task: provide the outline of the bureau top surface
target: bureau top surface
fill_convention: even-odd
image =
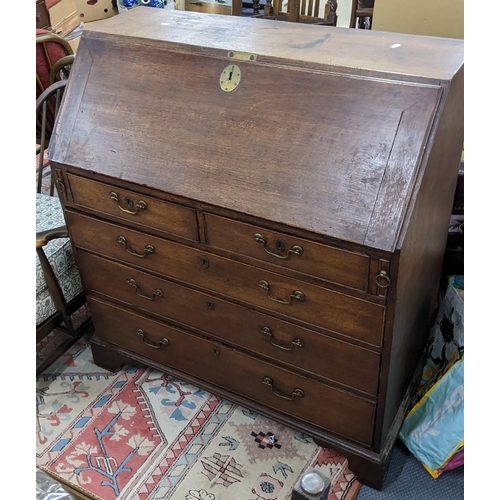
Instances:
[[[325,65],[389,67],[404,67],[396,56],[375,58],[371,41],[388,44],[403,42],[399,35],[353,37],[354,30],[336,31],[326,26],[296,26],[292,23],[142,8],[137,8],[99,23],[82,37],[49,151],[49,160],[87,172],[166,192],[172,195],[376,249],[393,251],[411,200],[435,119],[439,112],[443,88],[435,83],[377,78],[353,70],[329,70]],[[402,37],[421,57],[442,47],[443,64],[438,65],[433,54],[426,68],[427,76],[451,77],[461,59],[452,40]],[[221,73],[228,65],[241,75],[240,83],[232,92],[224,92],[220,85]],[[371,47],[350,58],[347,47],[351,42],[356,45],[361,38]],[[257,53],[256,60],[236,60],[228,55],[228,50]],[[413,71],[415,62],[403,65]],[[275,55],[282,62],[273,65]],[[423,43],[423,52],[416,47]]]
[[[449,81],[464,62],[464,44],[462,40],[343,28],[276,21],[235,16],[225,16],[159,9],[155,11],[146,7],[139,7],[118,16],[114,16],[91,26],[90,32],[105,35],[125,35],[151,41],[157,41],[229,51],[240,51],[273,58],[307,62],[323,65],[369,70],[394,75],[398,74],[442,81]]]

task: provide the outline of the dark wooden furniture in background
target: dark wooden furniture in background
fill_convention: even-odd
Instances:
[[[372,20],[373,18],[374,6],[375,0],[352,0],[350,22],[349,27],[352,28],[367,29],[371,29]]]
[[[337,0],[326,0],[323,16],[320,16],[320,0],[288,0],[286,10],[283,9],[283,0],[266,0],[266,4],[264,7],[264,13],[256,15],[254,17],[281,21],[298,22],[336,26],[338,18],[336,13],[338,4]]]
[[[463,139],[463,41],[396,34],[152,9],[135,9],[95,25],[83,33],[60,117],[58,133],[49,153],[65,206],[66,220],[78,259],[96,331],[92,346],[95,363],[113,369],[123,363],[145,363],[296,428],[348,457],[349,465],[363,483],[379,489],[405,412],[411,386],[432,325]]]
[[[45,0],[36,0],[36,29],[45,29],[50,30],[50,20],[48,11],[45,4]]]

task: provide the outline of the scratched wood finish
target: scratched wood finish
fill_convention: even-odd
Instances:
[[[315,243],[299,238],[270,230],[206,213],[203,218],[206,224],[206,237],[208,245],[229,250],[238,254],[249,256],[287,268],[300,271],[306,274],[314,276],[320,276],[325,279],[351,287],[366,291],[368,278],[369,264],[369,258],[365,255],[344,251],[328,246]],[[256,240],[256,234],[262,238]]]
[[[94,252],[109,256],[135,266],[221,294],[248,304],[252,304],[285,317],[303,321],[376,345],[380,345],[383,331],[385,307],[293,279],[265,270],[256,271],[254,267],[179,244],[74,213],[70,212],[65,215],[72,228],[71,236],[76,246]],[[304,293],[304,301],[292,299],[291,295],[297,291]],[[263,280],[269,284],[269,292],[258,285]],[[149,253],[147,247],[153,247]]]
[[[198,231],[195,210],[182,206],[147,196],[128,190],[119,189],[115,186],[90,180],[69,174],[68,179],[69,187],[74,204],[88,210],[106,214],[114,218],[123,220],[132,225],[147,228],[152,227],[163,233],[179,236],[194,241],[198,241]]]
[[[281,60],[296,61],[301,65],[319,65],[333,68],[337,71],[343,68],[375,72],[380,77],[389,76],[393,78],[399,75],[405,79],[416,76],[420,82],[424,78],[435,82],[450,80],[463,63],[464,47],[463,41],[450,39],[437,40],[432,37],[421,37],[398,33],[391,33],[366,30],[363,34],[351,29],[326,26],[306,26],[300,23],[285,23],[278,21],[242,18],[235,19],[207,14],[201,18],[199,14],[164,10],[159,14],[148,12],[144,9],[134,9],[123,16],[116,16],[95,24],[85,30],[96,36],[138,38],[145,44],[162,47],[176,45],[184,51],[221,52],[232,50],[255,54],[269,60]]]
[[[212,383],[243,394],[252,400],[261,401],[271,407],[284,411],[305,421],[365,444],[371,443],[372,426],[375,404],[365,399],[351,394],[316,382],[270,363],[265,362],[213,342],[141,316],[120,308],[91,299],[94,324],[102,333],[101,338],[114,343],[118,338],[108,332],[120,331],[120,345],[140,354],[169,365],[173,368],[204,379]],[[289,400],[276,395],[273,390],[290,398],[296,388],[303,390],[304,396]],[[168,340],[168,345],[159,348],[151,347],[136,333],[139,329],[143,331],[147,342],[158,347],[163,338]],[[271,378],[275,385],[271,388],[263,383],[265,377]],[[316,409],[320,406],[329,409],[318,415]]]
[[[149,274],[117,262],[113,262],[86,252],[80,252],[80,266],[86,278],[87,292],[105,295],[109,299],[117,300],[146,314],[152,314],[230,343],[239,348],[249,350],[272,361],[278,360],[289,367],[343,386],[375,396],[377,395],[380,355],[370,350],[341,341],[268,315],[253,311],[228,301]],[[298,338],[300,345],[293,345]]]
[[[463,41],[203,14],[147,9],[136,9],[96,24],[82,35],[49,153],[96,330],[92,346],[95,362],[112,370],[124,363],[144,363],[244,405],[304,433],[345,455],[361,483],[380,489],[418,375],[418,367],[435,311],[441,268],[463,142]],[[242,80],[233,92],[223,92],[219,85],[221,70],[230,64],[239,66]],[[173,342],[164,349],[159,343],[165,336]],[[139,199],[148,206],[135,213],[137,205]],[[307,395],[290,397],[298,387]],[[288,254],[295,244],[303,253]],[[262,382],[265,376],[273,379],[272,387]],[[109,195],[115,191],[122,208]]]
[[[419,166],[421,142],[408,139],[415,135],[421,139],[430,126],[435,106],[422,107],[415,103],[429,100],[435,104],[440,88],[400,84],[394,93],[394,83],[266,66],[250,62],[238,62],[244,79],[234,92],[225,93],[219,87],[219,76],[229,61],[182,53],[172,53],[138,44],[125,51],[123,42],[88,39],[79,50],[91,50],[93,55],[85,92],[73,117],[72,132],[64,158],[52,159],[90,169],[98,168],[104,174],[205,202],[358,244],[393,251],[400,232],[398,222],[410,200],[412,184],[400,180],[413,177]],[[396,186],[401,203],[388,222],[379,193],[387,185]],[[402,121],[403,111],[416,106],[425,116]],[[127,84],[122,74],[145,75],[132,85]],[[114,86],[118,80],[127,92],[116,93]],[[393,149],[394,141],[406,144],[404,149]],[[404,165],[403,170],[389,168],[391,164]],[[277,97],[275,81],[282,84]],[[144,94],[153,95],[155,99],[144,99]]]

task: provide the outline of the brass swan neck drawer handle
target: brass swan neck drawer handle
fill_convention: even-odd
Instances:
[[[291,395],[285,393],[274,387],[274,382],[272,378],[265,376],[262,383],[271,387],[272,391],[276,396],[286,400],[293,401],[297,397],[304,398],[304,392],[301,388],[296,388]]]
[[[169,340],[165,337],[160,340],[157,344],[152,342],[147,339],[147,335],[146,334],[142,329],[137,329],[137,333],[142,339],[145,344],[152,348],[159,349],[163,346],[168,346],[169,344]]]
[[[286,346],[277,341],[274,337],[272,331],[269,327],[265,326],[261,328],[261,332],[268,337],[270,343],[274,346],[283,350],[288,351],[292,351],[296,345],[296,347],[302,348],[304,344],[302,340],[298,338],[291,342],[289,346]]]
[[[378,286],[382,288],[386,288],[390,286],[391,281],[388,275],[387,276],[387,272],[382,270],[377,274],[376,279],[375,279]]]
[[[128,246],[126,238],[122,236],[118,236],[117,240],[116,241],[124,246],[127,252],[132,255],[140,258],[144,258],[149,254],[154,254],[155,250],[153,246],[149,244],[145,246],[145,253],[143,254],[139,254],[129,249]]]
[[[141,290],[137,284],[134,279],[130,278],[131,279],[126,279],[126,281],[130,286],[134,287],[137,295],[147,300],[151,301],[155,300],[156,297],[161,298],[159,297],[163,297],[163,292],[159,289],[158,288],[153,292],[152,296],[150,296],[143,294]]]
[[[270,299],[281,304],[285,304],[286,305],[291,304],[294,299],[298,301],[305,301],[305,294],[300,291],[294,291],[290,296],[290,300],[286,301],[279,298],[272,297],[270,293],[271,292],[269,283],[264,280],[259,281],[259,286],[268,292],[267,295]]]
[[[136,215],[138,214],[140,210],[145,210],[147,207],[146,203],[142,200],[139,200],[135,206],[137,208],[134,210],[127,209],[120,206],[119,196],[115,192],[111,191],[110,194],[110,199],[116,202],[119,209],[127,214]],[[126,196],[124,200],[126,205],[130,207],[134,206],[133,200],[127,196]]]
[[[263,245],[265,252],[274,257],[285,260],[289,258],[290,256],[294,254],[298,256],[303,255],[304,251],[302,247],[298,245],[294,245],[291,249],[289,249],[286,255],[282,255],[269,251],[266,247],[266,240],[260,233],[255,233],[254,240],[258,243]],[[280,252],[285,252],[284,244],[281,240],[277,240],[276,244]]]

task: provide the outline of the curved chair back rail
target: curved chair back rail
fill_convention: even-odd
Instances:
[[[44,91],[54,82],[63,78],[67,78],[74,58],[74,52],[69,42],[62,37],[46,30],[36,29],[36,97],[39,98]],[[54,123],[55,111],[51,102],[49,100],[47,118],[48,122],[46,131],[51,132]]]
[[[67,81],[62,80],[55,83],[48,88],[37,98],[36,103],[37,145],[37,193],[42,192],[42,182],[44,177],[47,173],[48,164],[45,160],[45,154],[51,134],[52,127],[47,131],[53,116],[56,116],[60,106]],[[50,196],[54,196],[54,179],[51,175],[50,184]]]

